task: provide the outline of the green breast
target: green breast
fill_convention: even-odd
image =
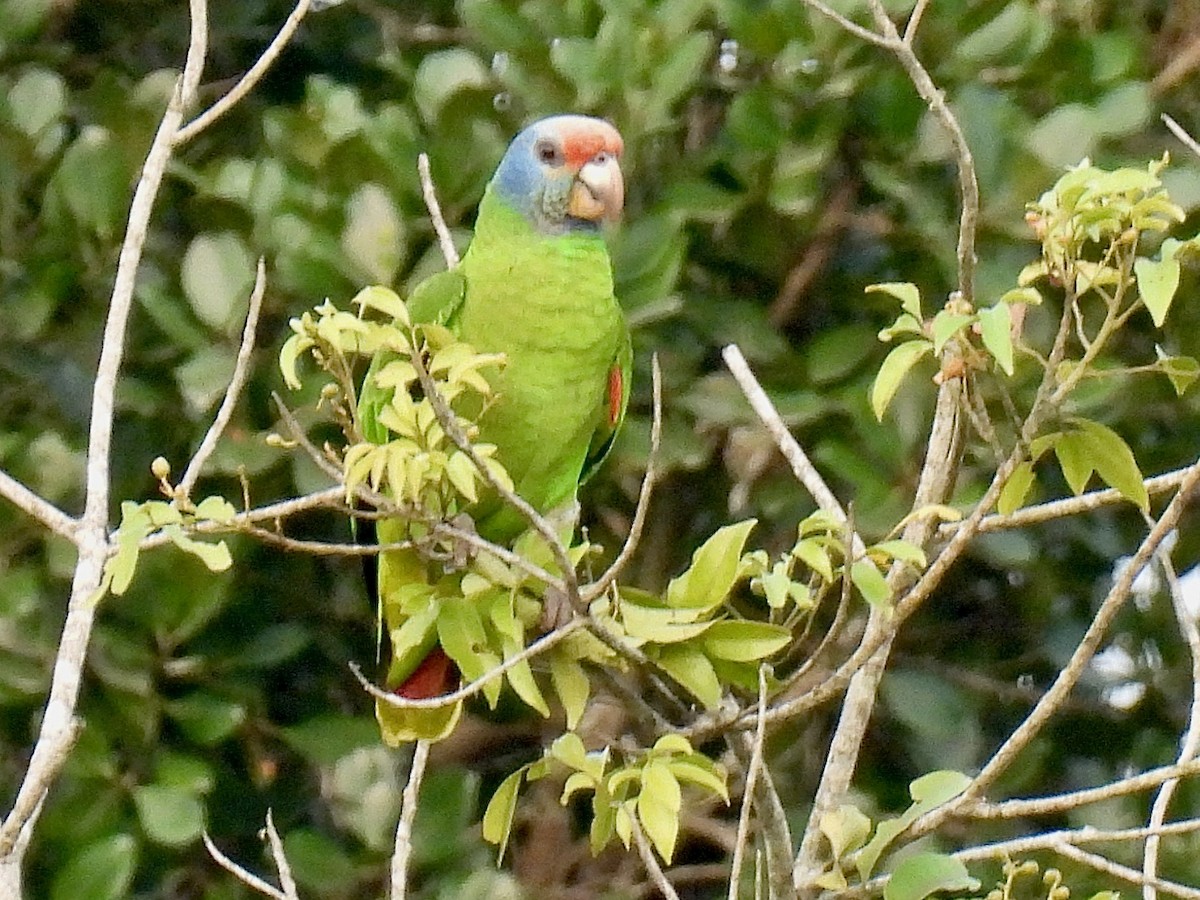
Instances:
[[[509,362],[498,376],[492,378],[498,397],[479,420],[481,439],[498,445],[498,456],[514,479],[518,493],[541,511],[549,511],[573,498],[589,443],[606,416],[608,374],[616,356],[624,327],[622,314],[613,294],[611,263],[601,236],[592,234],[546,237],[535,233],[521,216],[500,203],[488,192],[482,201],[475,237],[460,266],[468,288],[455,330],[480,351],[505,353]]]

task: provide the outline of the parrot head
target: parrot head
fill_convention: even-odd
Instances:
[[[624,199],[624,185],[619,163],[623,142],[617,130],[606,121],[579,115],[559,115],[540,120],[527,127],[512,141],[493,178],[493,188],[506,203],[523,213],[537,231],[547,235],[560,235],[575,231],[597,230],[601,222],[615,221],[621,213]]]

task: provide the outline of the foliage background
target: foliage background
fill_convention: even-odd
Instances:
[[[757,544],[775,550],[791,545],[796,520],[811,509],[720,364],[717,349],[736,340],[868,539],[883,534],[907,508],[934,391],[923,378],[904,388],[882,426],[870,415],[866,389],[885,349],[874,337],[895,311],[863,284],[908,279],[938,298],[954,283],[955,179],[947,148],[900,68],[882,54],[807,12],[800,0],[466,0],[417,4],[354,0],[312,16],[263,87],[173,163],[146,251],[120,399],[114,498],[153,495],[152,458],[187,459],[226,383],[257,255],[268,258],[269,290],[256,373],[206,488],[238,500],[244,471],[255,503],[325,485],[303,456],[280,456],[263,442],[276,423],[269,396],[283,387],[272,361],[290,316],[328,296],[343,303],[363,282],[406,283],[441,265],[422,206],[414,159],[426,150],[447,216],[465,244],[473,208],[509,137],[532,117],[569,109],[610,117],[626,138],[627,222],[614,240],[618,291],[634,323],[638,370],[632,416],[612,461],[585,497],[591,534],[612,547],[626,526],[648,448],[648,354],[660,353],[666,380],[666,469],[630,582],[660,588],[713,528],[735,517],[758,516]],[[343,898],[379,893],[404,763],[378,747],[368,704],[345,664],[373,659],[373,622],[354,561],[304,558],[239,540],[233,573],[218,578],[169,549],[148,556],[129,595],[107,602],[94,636],[81,711],[89,725],[40,823],[29,880],[34,897],[238,898],[247,894],[212,864],[198,840],[203,827],[235,858],[257,860],[262,816],[272,806],[306,897]],[[130,191],[185,47],[186,6],[157,0],[0,0],[0,464],[69,511],[77,508],[91,377]],[[1200,4],[1189,2],[934,2],[924,17],[917,48],[958,113],[976,156],[983,198],[978,291],[982,303],[999,296],[1036,251],[1022,220],[1024,205],[1085,154],[1105,165],[1138,164],[1174,146],[1156,116],[1167,110],[1195,134],[1200,117],[1196,43]],[[1121,507],[1048,527],[986,537],[902,635],[856,780],[868,809],[904,806],[908,781],[929,769],[977,767],[1058,669],[1143,524]],[[1005,788],[1071,789],[1172,760],[1189,696],[1168,603],[1151,586],[1128,611],[1071,710],[1006,779]],[[495,781],[534,751],[536,723],[471,729],[446,749],[426,783],[416,860],[425,897],[518,896],[521,890],[597,896],[618,864],[548,850],[534,815],[514,854],[515,879],[499,873],[468,823]],[[15,789],[46,691],[73,555],[8,506],[0,507],[0,781]],[[1123,433],[1148,474],[1191,462],[1200,420],[1195,392],[1178,402],[1165,379],[1096,386],[1081,409]],[[279,2],[213,0],[209,80],[214,95],[253,60],[289,9]],[[820,769],[829,722],[819,716],[772,739],[780,788],[797,823]],[[1128,337],[1131,352],[1200,355],[1200,313],[1194,280],[1186,281],[1165,334],[1143,319]],[[1174,198],[1190,211],[1200,205],[1200,163],[1180,151],[1166,177]],[[1164,871],[1196,884],[1200,837],[1170,841]],[[1092,823],[1120,828],[1145,822],[1140,799],[1087,808]],[[695,827],[689,860],[720,859],[720,839]],[[313,515],[301,526],[304,536],[344,537],[344,522]],[[956,490],[966,499],[983,489],[969,451]],[[1184,528],[1176,557],[1182,571],[1200,554],[1196,536]],[[1175,808],[1197,810],[1197,789],[1185,786]],[[1050,315],[1034,310],[1029,328],[1053,329]]]

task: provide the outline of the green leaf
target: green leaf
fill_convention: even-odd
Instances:
[[[739,662],[748,662],[760,660],[770,656],[787,646],[791,639],[791,632],[782,626],[770,623],[741,620],[724,620],[713,623],[700,640],[704,650],[709,656]]]
[[[298,724],[281,728],[280,734],[286,744],[314,765],[329,766],[361,747],[370,747],[378,744],[379,728],[373,717],[350,717],[339,713],[314,716]]]
[[[107,239],[115,237],[125,217],[129,201],[129,185],[128,174],[117,143],[108,131],[98,126],[90,125],[85,128],[64,154],[53,181],[74,218],[84,227]]]
[[[851,581],[870,605],[883,607],[890,600],[891,592],[883,575],[871,560],[862,559],[852,564],[850,571]]]
[[[461,47],[428,53],[421,61],[413,78],[412,97],[424,120],[431,123],[435,121],[446,102],[457,93],[467,90],[485,90],[491,85],[491,79],[487,69],[479,58],[469,50]]]
[[[1200,376],[1200,363],[1195,358],[1184,356],[1167,356],[1161,348],[1156,346],[1156,352],[1158,356],[1157,368],[1165,374],[1170,381],[1178,396],[1182,396],[1188,389]]]
[[[46,69],[34,68],[23,73],[9,90],[8,103],[12,123],[29,137],[35,139],[47,128],[60,120],[66,114],[67,100],[67,91],[65,83],[59,75]]]
[[[926,340],[920,339],[905,342],[891,350],[881,366],[871,389],[870,400],[872,409],[877,419],[881,421],[891,401],[904,378],[912,367],[932,350],[932,343]]]
[[[196,507],[194,514],[197,519],[211,521],[222,524],[230,524],[236,516],[237,512],[235,507],[223,498],[218,496],[210,496],[203,499]]]
[[[666,602],[669,607],[711,610],[724,600],[734,585],[743,548],[749,533],[758,520],[750,519],[742,522],[720,528],[693,554],[692,563],[688,570],[670,581],[666,594]]]
[[[971,778],[960,772],[949,770],[937,770],[921,776],[910,783],[909,789],[912,799],[923,806],[922,812],[944,803],[963,793],[970,786]]]
[[[1074,423],[1086,440],[1090,460],[1101,478],[1144,512],[1149,512],[1149,498],[1141,471],[1129,446],[1119,434],[1101,423],[1079,418]]]
[[[671,760],[667,764],[674,776],[681,782],[693,784],[729,802],[729,797],[725,774],[710,760],[698,754],[691,754],[687,760]]]
[[[863,845],[870,833],[871,820],[855,806],[846,804],[823,815],[820,821],[820,830],[830,843],[834,860],[840,859],[847,853]]]
[[[651,761],[647,763],[642,772],[641,789],[637,799],[637,812],[639,821],[647,837],[661,858],[669,864],[672,860],[678,833],[681,792],[678,781],[665,763]]]
[[[196,540],[187,535],[179,525],[169,525],[163,528],[163,533],[181,550],[201,560],[210,571],[215,572],[226,571],[232,564],[232,558],[227,545],[224,540],[213,543]]]
[[[1035,480],[1032,462],[1022,461],[1016,467],[1002,489],[997,502],[997,511],[1003,515],[1011,514],[1022,506]]]
[[[585,671],[577,660],[564,653],[552,651],[549,655],[550,674],[554,689],[563,705],[568,729],[574,729],[578,724],[586,706],[590,691],[590,682]]]
[[[255,260],[238,235],[232,232],[202,234],[193,239],[184,255],[180,271],[184,293],[197,317],[211,328],[231,334],[240,330],[254,280]]]
[[[904,562],[918,569],[924,569],[927,564],[927,556],[921,548],[910,542],[898,539],[894,539],[881,542],[872,546],[869,550],[873,553],[882,553],[888,558]]]
[[[1062,434],[1054,445],[1054,449],[1065,478],[1073,493],[1078,496],[1085,490],[1094,470],[1093,464],[1090,457],[1088,440],[1078,431],[1071,431]]]
[[[66,863],[54,875],[50,891],[50,900],[119,900],[128,896],[137,864],[138,842],[129,834],[115,834],[86,845],[69,857]]]
[[[176,720],[186,735],[195,742],[204,745],[216,744],[233,734],[247,718],[244,706],[198,691],[177,700],[169,701],[166,705],[167,714]]]
[[[963,862],[946,854],[927,852],[921,852],[906,857],[895,867],[884,889],[884,900],[921,900],[940,891],[973,891],[979,888],[980,882],[970,876]]]
[[[385,283],[394,281],[403,257],[405,238],[404,222],[389,193],[380,185],[368,182],[360,185],[346,203],[346,224],[341,235],[341,247],[346,256],[355,266],[363,280]]]
[[[1002,302],[979,311],[978,318],[980,324],[982,341],[1002,370],[1008,375],[1012,376],[1014,363],[1013,354],[1011,309],[1007,303]]]
[[[933,350],[934,354],[940,354],[946,342],[955,336],[967,326],[976,320],[976,315],[957,314],[942,310],[934,317],[932,325],[933,343]]]
[[[1179,284],[1181,267],[1179,261],[1175,259],[1156,261],[1144,258],[1137,258],[1134,264],[1134,270],[1140,295],[1157,327],[1162,327]]]
[[[515,814],[518,796],[527,768],[523,767],[504,779],[490,799],[485,810],[482,821],[482,837],[487,841],[498,846],[497,862],[503,859],[510,836]]]
[[[205,825],[204,809],[195,795],[178,787],[153,784],[133,788],[133,799],[140,823],[149,838],[156,843],[170,847],[182,847],[199,840]]]
[[[357,306],[362,310],[373,309],[390,317],[398,323],[407,327],[410,323],[407,307],[404,302],[396,292],[384,286],[378,285],[373,285],[364,288],[350,300],[351,305]]]
[[[711,662],[699,649],[689,644],[672,644],[663,647],[656,660],[657,664],[677,682],[700,700],[706,708],[712,709],[718,705],[722,692],[722,687]]]
[[[919,322],[922,320],[920,297],[919,291],[915,284],[909,283],[896,283],[881,283],[869,285],[865,288],[865,292],[870,293],[876,292],[885,293],[899,300],[903,310]]]

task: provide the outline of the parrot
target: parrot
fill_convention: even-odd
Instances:
[[[480,353],[504,354],[505,364],[488,379],[494,395],[475,421],[479,441],[496,445],[495,457],[511,476],[515,492],[564,531],[573,532],[578,513],[577,491],[606,455],[621,424],[629,398],[632,351],[627,323],[614,293],[613,271],[602,227],[619,219],[624,203],[621,135],[607,120],[565,113],[534,121],[512,140],[482,196],[471,241],[458,266],[425,279],[406,300],[412,322],[440,324]],[[392,693],[411,699],[434,697],[453,691],[461,676],[439,645],[435,622],[404,615],[398,608],[406,591],[437,578],[436,566],[409,549],[379,553],[374,584],[386,634],[406,627],[405,646],[416,642],[428,652],[414,662],[411,653],[390,662],[383,686]],[[462,704],[436,709],[400,709],[377,701],[375,710],[386,742],[395,745],[419,739],[439,740],[454,730]],[[528,527],[523,517],[493,492],[481,496],[468,510],[478,535],[501,545],[512,541]],[[384,358],[375,357],[364,379],[358,404],[362,435],[377,444],[389,439],[377,416],[392,394],[372,382]],[[380,544],[403,540],[406,523],[392,519],[375,524]]]

